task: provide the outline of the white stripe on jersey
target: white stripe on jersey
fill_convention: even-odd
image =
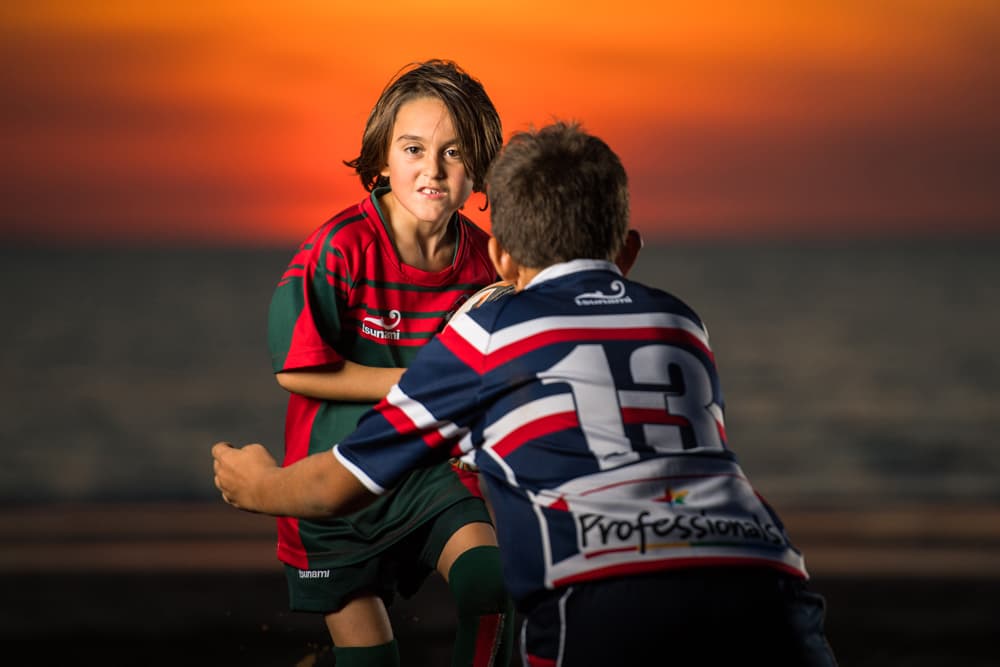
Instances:
[[[470,317],[460,317],[451,325],[466,342],[482,354],[491,353],[541,333],[547,334],[564,329],[612,329],[653,328],[680,329],[690,334],[707,347],[708,343],[707,331],[695,322],[680,315],[668,313],[637,313],[632,314],[576,315],[564,315],[536,318],[498,330],[491,335]]]
[[[400,410],[421,430],[435,428],[440,436],[446,440],[456,440],[468,433],[468,428],[460,427],[450,421],[443,421],[434,416],[423,404],[411,398],[400,389],[398,383],[391,388],[386,398],[387,402]]]
[[[544,502],[537,502],[538,494],[533,493],[529,490],[525,488],[525,492],[531,502],[531,507],[536,519],[538,528],[541,538],[541,543],[543,555],[543,565],[546,572],[549,570],[553,561],[552,546],[552,541],[549,534],[548,523],[543,512],[543,507],[547,507],[550,503]],[[547,572],[543,577],[547,584],[549,578]],[[542,494],[546,493],[543,489]]]
[[[492,449],[515,430],[540,419],[565,412],[575,412],[575,405],[572,395],[568,393],[565,393],[546,397],[527,403],[508,413],[484,429],[482,449],[491,456],[503,470],[509,483],[514,486],[518,485],[516,477],[511,469],[499,454]]]
[[[481,353],[487,348],[489,341],[490,333],[473,320],[467,313],[465,313],[456,318],[447,325],[452,329],[471,346]]]

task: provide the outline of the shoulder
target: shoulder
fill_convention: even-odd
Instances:
[[[508,281],[497,281],[479,290],[467,298],[450,317],[449,321],[453,320],[461,315],[473,310],[481,307],[485,304],[513,294],[515,291],[513,284]]]
[[[463,227],[464,232],[471,243],[479,245],[486,246],[491,235],[481,228],[470,219],[460,212],[457,217],[460,225]]]
[[[698,312],[687,302],[675,294],[663,289],[641,283],[629,282],[629,284],[637,289],[643,290],[647,294],[649,299],[654,300],[660,304],[663,309],[674,314],[680,315],[695,322],[700,326],[704,327],[704,324]]]
[[[324,238],[338,243],[362,240],[373,238],[376,234],[375,224],[379,222],[377,211],[368,198],[360,202],[352,205],[338,212],[322,224],[319,230]]]
[[[459,214],[458,219],[461,231],[461,246],[460,251],[463,264],[474,263],[478,268],[491,276],[495,277],[495,270],[489,256],[488,246],[490,235],[464,215]]]
[[[375,224],[379,224],[377,213],[368,198],[341,210],[329,218],[316,229],[306,241],[304,245],[309,245],[317,257],[332,250],[335,257],[342,258],[347,255],[364,254],[372,244],[377,242],[378,234]]]

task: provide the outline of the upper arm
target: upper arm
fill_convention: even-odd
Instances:
[[[403,368],[393,368],[371,367],[346,360],[339,364],[312,369],[301,369],[276,373],[276,380],[280,386],[290,392],[316,399],[323,400],[374,402],[383,398],[400,378]]]
[[[306,242],[291,260],[272,294],[267,317],[267,341],[272,360],[272,367],[275,372],[318,367],[338,363],[344,359],[331,342],[339,339],[341,330],[340,305],[335,278],[339,271],[338,266],[325,266],[329,262],[336,262],[336,253],[322,251],[322,237],[317,235]]]

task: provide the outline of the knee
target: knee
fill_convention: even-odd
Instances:
[[[466,551],[457,558],[449,571],[448,582],[460,615],[478,615],[508,613],[512,610],[511,602],[503,582],[499,548],[492,546],[481,546]]]

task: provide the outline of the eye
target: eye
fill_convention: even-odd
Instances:
[[[461,151],[457,148],[450,148],[445,150],[445,156],[452,159],[461,159],[462,155],[461,156]]]
[[[404,152],[410,155],[417,155],[421,152],[421,148],[419,146],[411,145],[403,147]]]

